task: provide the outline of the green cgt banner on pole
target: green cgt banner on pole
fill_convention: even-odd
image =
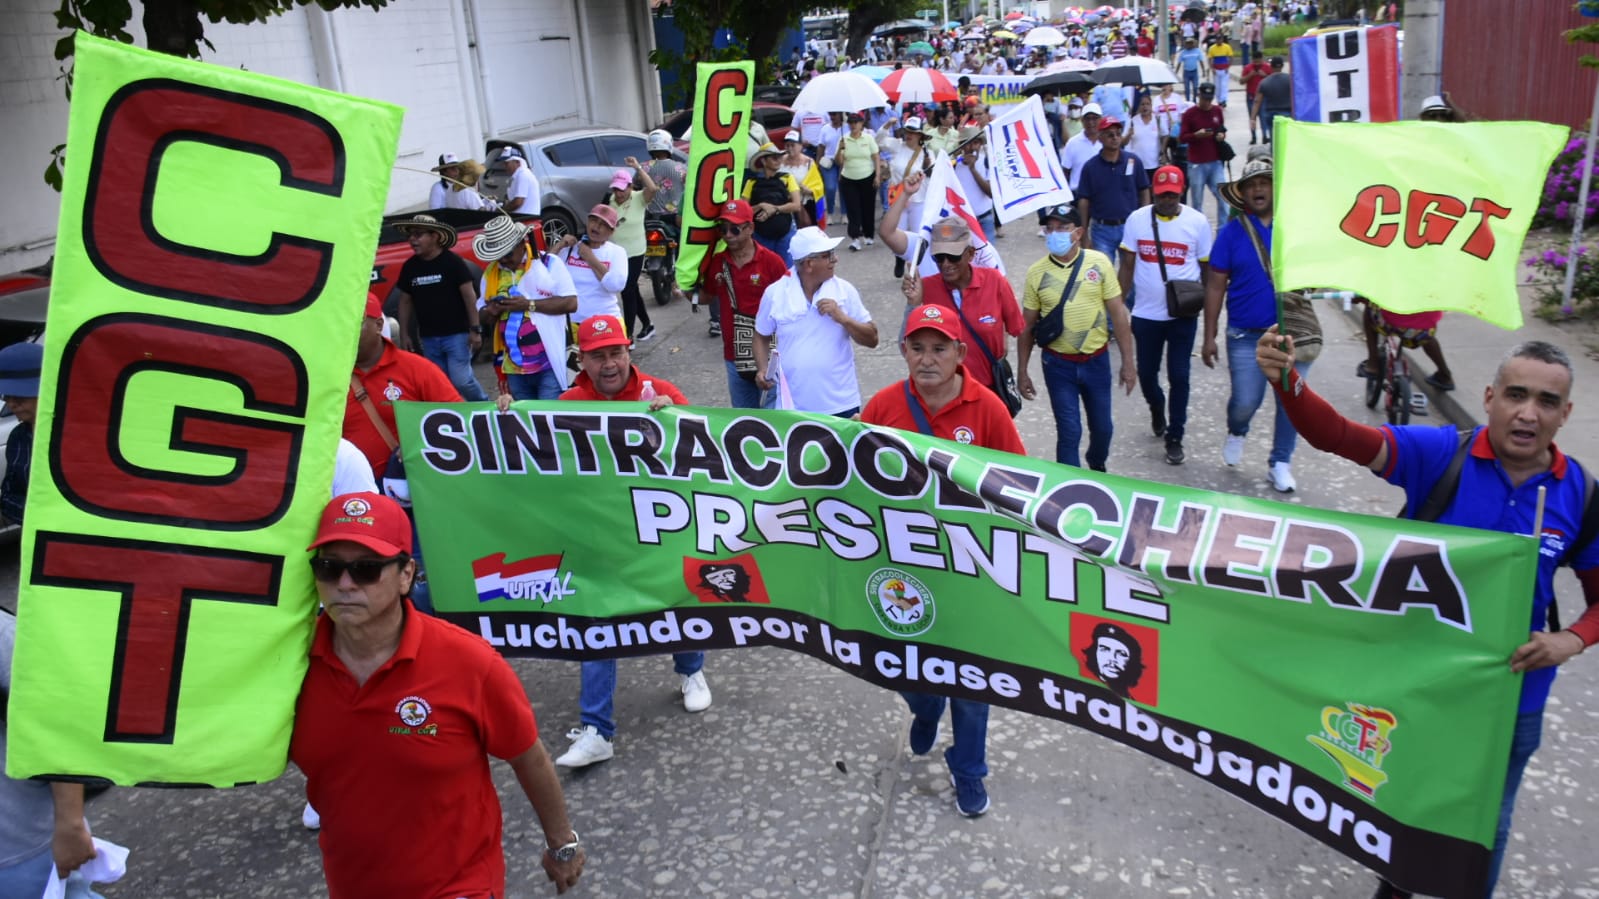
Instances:
[[[486,406],[399,404],[398,419],[436,609],[507,654],[572,660],[770,644],[805,653],[873,683],[985,701],[1075,724],[1186,769],[1406,887],[1437,896],[1481,893],[1520,683],[1504,662],[1526,635],[1536,545],[1513,535],[1338,513],[1117,477],[850,421],[790,413],[674,407],[650,414],[638,403],[517,403],[507,415]]]

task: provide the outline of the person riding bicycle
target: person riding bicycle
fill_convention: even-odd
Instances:
[[[1379,346],[1379,338],[1390,335],[1397,336],[1404,348],[1421,349],[1437,369],[1425,379],[1427,383],[1442,391],[1453,391],[1455,386],[1451,371],[1446,361],[1436,333],[1443,311],[1434,311],[1402,314],[1385,310],[1366,298],[1357,296],[1353,301],[1366,304],[1367,308],[1363,320],[1363,329],[1369,357],[1357,366],[1357,377],[1368,378],[1382,377],[1383,361]]]

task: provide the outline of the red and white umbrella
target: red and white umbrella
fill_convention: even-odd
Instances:
[[[959,100],[959,92],[944,74],[936,70],[918,67],[897,69],[883,79],[879,86],[892,102],[930,103]]]
[[[1004,17],[1006,21],[1012,21],[1023,18],[1024,14],[1019,11],[1013,11],[1006,14]]]

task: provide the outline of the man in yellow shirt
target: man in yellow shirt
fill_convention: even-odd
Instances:
[[[1024,327],[1019,339],[1018,388],[1027,401],[1037,396],[1027,367],[1035,344],[1041,345],[1043,374],[1057,428],[1056,460],[1077,467],[1082,431],[1079,403],[1088,418],[1089,439],[1086,460],[1090,469],[1104,472],[1113,433],[1109,340],[1113,329],[1121,360],[1118,380],[1130,395],[1137,379],[1130,319],[1112,261],[1102,253],[1080,246],[1082,227],[1077,210],[1066,204],[1044,210],[1048,255],[1028,268],[1022,300]]]
[[[1228,103],[1230,71],[1234,50],[1232,46],[1224,35],[1218,34],[1206,53],[1214,77],[1216,92],[1216,103],[1225,108]]]

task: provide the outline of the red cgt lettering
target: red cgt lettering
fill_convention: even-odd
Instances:
[[[1372,185],[1359,192],[1340,224],[1340,230],[1351,238],[1372,246],[1387,248],[1403,232],[1405,246],[1412,249],[1444,245],[1454,233],[1456,226],[1474,212],[1479,218],[1459,250],[1485,261],[1492,256],[1496,244],[1491,225],[1492,220],[1508,218],[1512,210],[1486,198],[1476,198],[1469,204],[1455,196],[1414,189],[1402,198],[1398,189],[1388,185]]]
[[[89,163],[87,195],[83,211],[83,238],[88,257],[105,278],[128,289],[149,295],[261,313],[289,313],[305,307],[316,300],[328,276],[333,244],[274,232],[264,253],[249,258],[171,242],[155,229],[152,206],[163,155],[176,142],[198,142],[265,157],[279,166],[281,187],[335,196],[343,191],[345,152],[338,133],[331,124],[305,110],[272,101],[173,81],[157,79],[133,82],[118,91],[106,105]]]

